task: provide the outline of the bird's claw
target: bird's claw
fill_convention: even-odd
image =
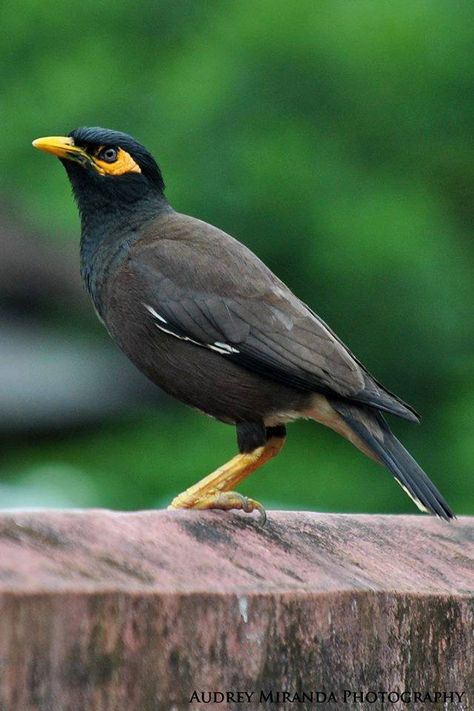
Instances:
[[[259,524],[264,527],[266,520],[266,513],[264,507],[257,501],[234,491],[223,492],[215,491],[207,494],[193,501],[186,501],[178,496],[173,500],[168,508],[172,509],[183,508],[190,508],[202,510],[211,509],[226,510],[241,510],[247,513],[251,513],[256,510],[259,514]]]
[[[247,513],[252,513],[253,511],[257,511],[259,515],[259,522],[261,526],[264,526],[266,521],[266,512],[263,506],[257,501],[251,498],[245,496],[237,492],[232,491],[228,492],[221,492],[217,494],[212,508],[216,508],[224,510],[241,510]]]

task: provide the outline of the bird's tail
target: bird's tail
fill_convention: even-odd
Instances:
[[[332,422],[324,422],[344,436],[367,455],[386,466],[400,485],[413,500],[420,510],[433,513],[443,519],[448,520],[455,517],[447,502],[415,460],[391,432],[381,413],[373,409],[338,400],[331,400],[330,405],[336,416]],[[319,416],[313,418],[323,421]]]

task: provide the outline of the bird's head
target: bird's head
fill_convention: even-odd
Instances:
[[[55,136],[35,139],[33,147],[57,156],[63,164],[71,182],[76,199],[82,212],[85,205],[113,203],[129,204],[149,196],[163,196],[164,184],[161,172],[153,157],[140,143],[125,133],[97,127],[82,127],[72,131],[68,136]]]

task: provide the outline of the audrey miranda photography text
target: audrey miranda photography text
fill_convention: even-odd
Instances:
[[[348,690],[336,691],[320,690],[298,691],[262,689],[249,691],[211,691],[193,690],[188,703],[198,702],[202,704],[230,703],[246,705],[284,703],[309,704],[313,705],[339,703],[350,705],[362,703],[369,704],[408,704],[419,703],[429,705],[443,703],[445,708],[452,704],[458,704],[467,700],[465,691],[431,690],[422,691],[416,690]]]

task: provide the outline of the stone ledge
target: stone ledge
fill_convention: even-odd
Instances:
[[[474,519],[464,517],[450,524],[425,516],[326,515],[303,512],[271,512],[263,530],[250,516],[217,512],[155,511],[135,514],[93,511],[0,512],[0,711],[94,711],[171,711],[276,707],[258,702],[260,690],[333,690],[339,700],[324,704],[324,709],[365,708],[341,703],[343,690],[398,689],[463,692],[462,700],[445,708],[473,709],[474,611]],[[256,691],[249,704],[189,703],[194,690]],[[278,709],[310,708],[283,700]]]
[[[0,591],[28,593],[70,591],[147,591],[159,593],[224,592],[303,592],[324,593],[339,590],[395,591],[399,593],[470,594],[474,592],[473,548],[474,544],[474,520],[467,517],[448,523],[426,516],[394,516],[348,515],[271,511],[265,528],[261,528],[255,519],[244,515],[217,512],[159,511],[128,513],[99,510],[47,511],[31,512],[0,512]]]

